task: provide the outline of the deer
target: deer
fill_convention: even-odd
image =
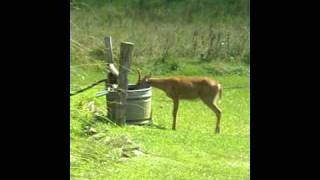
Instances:
[[[218,134],[220,133],[220,122],[222,111],[217,105],[218,98],[221,99],[222,95],[222,85],[218,81],[211,79],[207,77],[187,77],[183,76],[160,78],[152,78],[151,74],[144,76],[141,80],[141,73],[138,69],[138,80],[136,84],[138,88],[154,87],[159,89],[165,92],[167,96],[173,100],[173,108],[172,115],[173,117],[172,130],[176,130],[176,120],[179,104],[180,99],[188,100],[192,100],[200,98],[206,106],[208,106],[215,114],[217,119],[216,122],[215,133]]]

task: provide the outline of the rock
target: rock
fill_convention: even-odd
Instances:
[[[140,149],[139,147],[133,147],[129,148],[123,148],[122,151],[122,156],[125,157],[129,157],[140,156],[144,154]]]
[[[140,156],[144,154],[142,151],[137,150],[133,150],[132,153],[136,156]]]
[[[129,138],[125,139],[124,143],[125,142],[127,144],[132,144],[133,143]]]
[[[90,137],[94,138],[92,139],[98,140],[104,137],[106,135],[103,133],[99,133],[97,134],[96,134]]]
[[[92,112],[96,112],[97,110],[96,106],[94,101],[90,101],[87,106],[89,111]]]
[[[88,132],[93,134],[97,133],[97,130],[96,129],[91,127],[88,131]]]
[[[85,131],[88,135],[92,135],[97,133],[97,130],[91,127],[87,126],[85,127]]]
[[[122,157],[130,158],[131,157],[140,156],[144,154],[142,151],[138,150],[135,150],[131,151],[123,151],[122,153]]]
[[[130,157],[130,153],[124,152],[122,152],[121,156],[124,157],[129,158]]]
[[[104,143],[109,144],[111,141],[111,137],[107,136],[106,136],[104,140]]]
[[[129,151],[140,150],[140,148],[138,147],[131,147],[129,148],[123,148],[123,151]]]
[[[124,144],[132,144],[132,142],[127,136],[123,135],[122,137],[121,135],[121,139]]]
[[[118,160],[119,162],[123,162],[128,160],[128,158],[123,157]]]

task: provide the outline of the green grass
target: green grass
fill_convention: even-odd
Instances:
[[[238,89],[225,89],[220,105],[223,111],[221,123],[221,134],[217,135],[214,132],[216,119],[213,113],[199,101],[182,101],[179,108],[176,131],[171,131],[172,119],[171,113],[172,109],[172,102],[163,92],[157,89],[153,89],[152,106],[154,123],[166,129],[161,129],[153,127],[141,126],[127,126],[123,128],[113,126],[112,124],[101,121],[93,122],[93,115],[87,110],[86,106],[89,101],[94,101],[100,109],[105,109],[105,97],[95,98],[95,93],[104,88],[102,85],[71,98],[71,179],[220,179],[224,180],[229,179],[249,179],[249,80],[248,76],[226,75],[213,77],[222,83],[224,87],[230,87],[236,85],[244,85],[248,88]],[[104,143],[104,136],[114,138],[118,138],[124,135],[127,136],[147,153],[146,155],[129,158],[127,160],[121,161],[119,149]],[[102,139],[93,140],[91,136],[86,134],[84,128],[87,125],[95,128],[99,133],[103,135]],[[88,84],[92,79],[103,76],[103,72],[98,73],[89,73],[88,78],[86,80]],[[133,83],[136,77],[131,77]]]

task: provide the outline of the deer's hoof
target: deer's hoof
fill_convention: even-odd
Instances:
[[[220,128],[216,128],[215,131],[216,134],[219,134],[220,132]]]

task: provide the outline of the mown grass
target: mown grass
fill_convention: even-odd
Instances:
[[[94,101],[100,109],[105,109],[105,97],[95,98],[95,93],[103,88],[103,86],[98,87],[78,95],[71,98],[71,179],[188,179],[249,179],[249,113],[249,80],[247,76],[230,75],[232,76],[216,76],[215,79],[218,79],[225,87],[231,87],[235,85],[243,85],[247,88],[237,89],[225,89],[220,105],[223,110],[223,114],[221,124],[221,134],[218,135],[214,134],[215,121],[216,121],[214,114],[205,106],[199,101],[182,101],[179,108],[177,124],[177,130],[172,132],[171,128],[172,118],[171,114],[172,108],[172,102],[161,90],[153,89],[152,105],[153,113],[153,122],[162,128],[143,126],[127,126],[123,128],[117,127],[109,123],[102,121],[95,122],[92,115],[89,111],[86,106],[90,101]],[[107,144],[103,141],[105,137],[110,137],[117,138],[125,135],[129,138],[147,153],[142,156],[129,158],[125,161],[121,161],[121,155],[118,149]],[[95,128],[100,133],[104,135],[101,139],[95,140],[89,135],[85,134],[85,126],[89,126]],[[93,72],[93,77],[98,77]],[[88,84],[92,78],[88,78]],[[131,82],[134,82],[134,75]]]
[[[154,126],[128,126],[121,128],[100,117],[106,114],[106,97],[95,97],[96,93],[104,88],[103,84],[75,96],[71,97],[70,121],[71,137],[71,150],[70,159],[71,179],[184,179],[247,180],[250,176],[250,117],[249,66],[250,62],[249,51],[249,23],[248,0],[204,0],[200,1],[188,0],[154,0],[150,1],[142,0],[99,1],[95,0],[73,0],[71,12],[71,64],[70,71],[71,81],[70,88],[72,92],[80,89],[96,81],[105,78],[105,55],[103,38],[107,35],[113,36],[113,50],[115,62],[119,62],[119,45],[121,41],[130,41],[135,43],[131,71],[129,75],[129,83],[135,83],[137,79],[136,68],[142,69],[143,74],[152,73],[153,76],[162,77],[178,75],[195,76],[207,76],[218,80],[225,87],[222,98],[219,104],[223,111],[221,123],[221,134],[217,135],[214,131],[216,119],[212,111],[198,100],[181,102],[179,108],[176,131],[171,131],[172,119],[172,101],[161,91],[153,88],[152,105]],[[127,158],[123,157],[124,148],[139,147],[144,154],[140,156],[131,156]],[[96,117],[87,106],[92,102],[103,111],[98,113],[100,118]],[[229,89],[229,87],[242,86],[238,89]],[[90,128],[95,128],[96,132],[90,133]]]

